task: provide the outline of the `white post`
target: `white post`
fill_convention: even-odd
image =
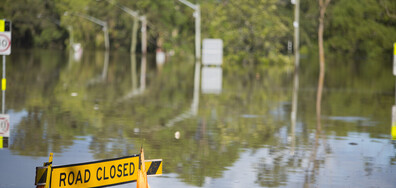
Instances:
[[[6,64],[6,57],[7,56],[3,55],[3,69],[2,84],[2,114],[5,114],[5,98],[6,82],[6,70],[5,72]]]
[[[110,46],[109,41],[109,36],[107,23],[106,22],[104,26],[103,26],[105,41],[105,47],[106,51],[109,51],[110,47],[109,44]]]
[[[198,111],[199,103],[199,98],[200,80],[200,73],[201,69],[200,68],[200,64],[198,60],[197,59],[195,64],[194,83],[194,87],[193,100],[191,108],[193,110],[191,110],[193,115],[197,115]]]
[[[394,48],[393,63],[393,73],[396,77],[396,43],[394,43]]]
[[[199,61],[201,57],[201,30],[201,26],[200,21],[201,23],[200,5],[196,5],[196,7],[194,15],[196,20],[195,21],[195,35],[196,55],[196,59]]]
[[[200,60],[201,56],[201,52],[200,47],[201,47],[200,42],[201,35],[200,20],[201,20],[200,5],[198,4],[193,4],[186,0],[178,0],[182,3],[191,8],[195,10],[194,14],[195,20],[195,46],[196,60]]]
[[[299,11],[300,7],[299,4],[300,0],[295,0],[295,20],[293,24],[294,26],[294,44],[295,62],[295,67],[298,68],[299,66],[299,60],[300,56],[299,51]]]
[[[146,82],[146,64],[147,48],[147,24],[146,17],[144,16],[141,17],[142,25],[142,50],[141,67],[141,72],[140,85],[140,89],[141,91],[145,90]]]

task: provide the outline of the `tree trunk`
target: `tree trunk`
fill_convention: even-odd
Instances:
[[[325,74],[325,60],[323,42],[324,22],[325,12],[327,7],[330,2],[330,0],[326,0],[324,3],[324,0],[319,0],[319,4],[320,12],[319,18],[318,37],[319,55],[320,71],[318,83],[317,97],[316,106],[316,112],[318,124],[317,124],[320,131],[320,124],[321,106],[321,102],[323,86]]]

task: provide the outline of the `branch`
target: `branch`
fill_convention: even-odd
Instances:
[[[380,4],[385,8],[386,12],[387,15],[391,18],[396,19],[396,15],[395,14],[391,14],[388,8],[385,4],[383,0],[379,1],[382,2]]]

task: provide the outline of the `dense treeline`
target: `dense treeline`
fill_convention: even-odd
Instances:
[[[67,47],[71,37],[77,42],[83,43],[84,47],[102,49],[104,38],[100,26],[78,17],[66,13],[78,13],[92,16],[107,22],[109,26],[111,50],[129,50],[133,18],[117,7],[118,4],[139,12],[140,15],[146,15],[148,19],[149,45],[149,51],[154,51],[157,47],[168,51],[172,49],[177,50],[192,51],[194,47],[194,18],[192,9],[175,0],[82,0],[6,0],[0,8],[0,17],[9,19],[13,21],[13,46],[27,48],[55,48],[62,49]],[[225,46],[226,61],[247,64],[253,64],[259,62],[289,62],[287,47],[288,41],[293,41],[293,20],[294,7],[289,0],[240,0],[236,1],[226,0],[197,0],[191,2],[200,4],[202,17],[202,38],[223,38]],[[352,57],[367,58],[375,58],[391,52],[392,48],[392,43],[396,41],[396,1],[390,0],[333,0],[330,5],[326,14],[324,38],[326,50],[345,53]],[[300,20],[302,53],[317,46],[318,4],[316,0],[302,0],[301,5],[301,15]]]

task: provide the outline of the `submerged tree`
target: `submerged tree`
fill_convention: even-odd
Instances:
[[[323,42],[324,22],[325,13],[328,6],[331,0],[319,0],[319,4],[320,12],[319,18],[318,37],[319,54],[320,72],[319,79],[317,96],[316,109],[317,113],[318,121],[320,121],[320,111],[322,92],[324,79],[325,67],[325,62],[324,51]]]

